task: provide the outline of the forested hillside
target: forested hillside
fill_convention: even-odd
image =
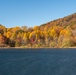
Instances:
[[[61,48],[74,47],[76,46],[76,13],[73,14],[66,17],[55,20],[44,24],[39,26],[35,26],[34,28],[30,27],[31,28],[25,27],[27,26],[17,27],[18,26],[11,28],[7,28],[3,25],[0,24],[0,47],[21,47],[25,48],[34,47],[32,48],[43,47],[57,48]]]

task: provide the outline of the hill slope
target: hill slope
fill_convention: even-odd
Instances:
[[[25,26],[19,27],[7,28],[4,26],[0,24],[0,47],[24,47],[28,48],[30,47],[34,48],[45,47],[56,48],[75,47],[76,45],[76,13],[73,14],[66,17],[55,20],[44,24],[40,26],[36,26],[33,28],[28,28]]]
[[[71,26],[69,27],[76,26],[76,13],[73,14],[68,16],[66,16],[66,17],[55,20],[52,21],[44,24],[39,27],[48,26],[48,27],[56,25],[64,27]]]

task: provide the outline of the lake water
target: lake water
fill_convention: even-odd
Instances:
[[[76,49],[0,49],[0,75],[76,75]]]

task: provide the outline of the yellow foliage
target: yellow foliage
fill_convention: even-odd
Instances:
[[[35,31],[34,30],[31,34],[30,32],[29,39],[33,37],[35,35]]]
[[[28,34],[24,33],[23,38],[23,40],[27,39],[27,35]]]
[[[34,29],[35,30],[39,30],[39,26],[35,26]]]
[[[12,40],[16,40],[17,34],[16,33],[12,33],[11,37],[9,38]]]
[[[72,36],[72,31],[70,30],[65,29],[61,31],[60,34],[61,35],[68,36],[66,37]]]
[[[52,29],[50,33],[50,36],[55,37],[59,36],[58,35],[55,29]]]
[[[16,27],[18,26],[14,27],[12,31],[15,32],[22,29],[19,28],[21,27]]]
[[[23,35],[19,32],[17,36],[17,38],[21,38],[22,36]]]
[[[6,36],[8,37],[6,38],[10,38],[12,34],[11,32],[7,32]]]

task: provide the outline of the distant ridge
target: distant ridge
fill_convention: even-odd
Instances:
[[[41,25],[40,27],[47,26],[52,26],[57,25],[65,27],[66,26],[76,25],[76,13],[72,14],[63,18],[60,18],[46,23]]]

